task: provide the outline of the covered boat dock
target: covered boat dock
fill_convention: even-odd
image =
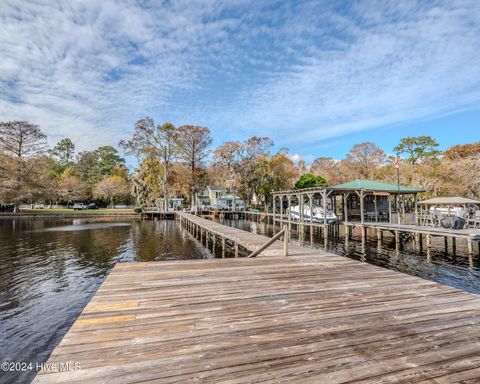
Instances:
[[[369,228],[375,232],[379,241],[383,238],[383,232],[387,231],[395,236],[396,244],[400,244],[402,234],[407,234],[412,237],[414,241],[422,245],[425,238],[427,248],[431,248],[431,236],[437,236],[444,237],[446,245],[451,237],[453,246],[458,238],[466,241],[469,255],[473,255],[473,242],[480,242],[480,229],[473,228],[465,229],[450,229],[421,225],[418,195],[425,191],[420,188],[367,180],[355,180],[330,187],[321,187],[296,190],[277,191],[273,193],[273,221],[281,225],[295,226],[301,237],[308,230],[311,236],[313,230],[316,226],[323,235],[326,244],[329,233],[338,233],[341,226],[345,227],[345,234],[347,238],[351,237],[355,228],[360,228],[360,233],[363,241],[367,237]],[[323,215],[323,221],[314,221],[311,216],[307,218],[302,214],[308,206],[310,213],[315,206],[320,206],[324,213],[331,209],[339,219],[334,223],[328,224],[326,214]],[[293,218],[289,213],[293,205],[297,206],[300,214]]]
[[[303,213],[307,206],[311,212],[314,206],[320,206],[325,211],[330,209],[344,222],[356,221],[362,224],[366,222],[380,222],[414,224],[418,223],[418,194],[424,192],[423,189],[367,180],[356,180],[331,187],[320,187],[295,190],[277,191],[273,193],[273,214],[275,220],[283,222],[292,220],[288,214],[293,204],[298,204],[300,213],[298,220],[303,223]],[[327,225],[327,218],[324,214],[324,222],[319,224]],[[307,222],[311,225],[314,220],[310,217]]]

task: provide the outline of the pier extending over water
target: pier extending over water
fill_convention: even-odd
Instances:
[[[168,262],[118,263],[49,358],[48,364],[77,361],[81,369],[58,372],[43,370],[35,379],[34,383],[137,383],[141,382],[172,383],[186,382],[233,383],[257,382],[314,383],[430,383],[477,382],[480,376],[480,297],[436,283],[316,250],[292,246],[292,256],[262,255],[256,258],[233,258]],[[233,240],[251,250],[269,239],[182,213],[183,218],[211,233]]]

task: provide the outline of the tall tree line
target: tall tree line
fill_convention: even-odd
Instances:
[[[373,142],[355,144],[342,160],[319,156],[309,166],[302,161],[293,161],[284,147],[274,152],[274,143],[270,138],[254,136],[244,141],[227,141],[212,149],[211,131],[207,127],[188,125],[177,127],[170,123],[157,124],[151,117],[136,122],[131,137],[118,143],[126,154],[136,158],[137,166],[130,172],[121,154],[113,146],[102,146],[90,151],[76,152],[75,143],[64,137],[52,149],[47,147],[46,136],[37,125],[22,121],[0,122],[0,202],[31,203],[39,202],[71,204],[76,201],[97,201],[106,205],[113,205],[118,202],[133,203],[142,206],[161,205],[165,210],[171,197],[183,197],[187,204],[197,205],[196,196],[208,185],[221,185],[227,187],[232,194],[240,197],[248,204],[267,208],[274,190],[332,185],[355,179],[367,179],[396,183],[398,168],[401,183],[426,188],[426,196],[457,195],[480,198],[480,142],[453,146],[442,152],[434,139],[428,136],[405,137],[387,154]]]
[[[5,202],[21,204],[45,203],[50,204],[71,204],[76,201],[89,201],[94,200],[106,204],[114,204],[116,199],[127,201],[130,197],[129,190],[129,177],[125,162],[116,149],[110,146],[103,146],[91,151],[76,153],[74,143],[68,138],[61,139],[51,150],[47,146],[47,137],[38,126],[24,121],[0,122],[0,202]]]

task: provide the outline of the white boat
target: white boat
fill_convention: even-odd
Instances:
[[[324,211],[323,207],[319,206],[312,206],[312,213],[309,206],[305,205],[303,208],[303,218],[305,222],[313,221],[319,223],[324,223]],[[294,205],[296,206],[291,206],[289,210],[287,210],[287,214],[291,217],[296,219],[300,219],[301,215],[299,205]],[[333,211],[326,209],[326,219],[327,223],[336,222],[337,218]]]

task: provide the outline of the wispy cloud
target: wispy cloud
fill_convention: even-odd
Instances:
[[[136,1],[90,0],[61,2],[4,0],[0,5],[0,56],[0,120],[25,119],[40,124],[49,135],[51,143],[64,136],[71,137],[84,149],[103,144],[114,144],[130,130],[137,119],[150,115],[160,121],[169,120],[180,123],[195,123],[210,126],[217,138],[244,138],[251,134],[270,135],[279,146],[343,135],[349,132],[432,117],[478,106],[480,97],[480,4],[476,1],[377,1],[343,2],[341,6],[315,1],[296,2],[239,0],[235,1]]]
[[[302,64],[273,75],[269,81],[258,87],[249,102],[250,116],[284,134],[287,141],[317,140],[329,137],[342,135],[348,132],[414,120],[478,106],[480,98],[480,4],[476,2],[459,2],[437,3],[429,7],[423,7],[412,2],[409,7],[404,6],[407,2],[368,2],[358,9],[352,9],[350,17],[345,23],[348,43],[339,50],[319,50]]]

